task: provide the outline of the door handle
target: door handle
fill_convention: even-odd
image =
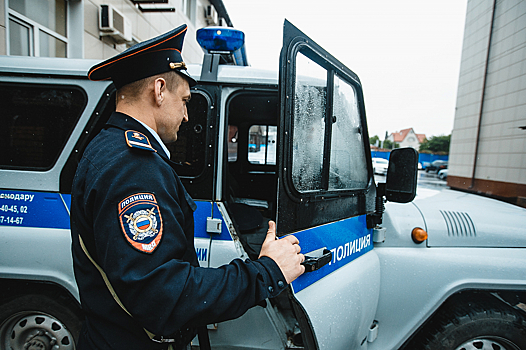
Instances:
[[[311,272],[319,269],[328,263],[332,260],[332,252],[325,247],[316,250],[309,253],[305,254],[305,260],[301,263],[305,268],[305,272]]]

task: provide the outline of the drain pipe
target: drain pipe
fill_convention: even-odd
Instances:
[[[471,183],[468,189],[474,189],[475,177],[479,147],[480,136],[481,128],[481,124],[483,112],[484,102],[484,98],[486,87],[486,82],[487,78],[490,55],[490,51],[493,33],[494,24],[496,8],[496,4],[497,0],[493,1],[492,17],[490,25],[490,30],[489,34],[487,50],[485,66],[484,71],[483,82],[479,112],[475,150],[471,180]]]

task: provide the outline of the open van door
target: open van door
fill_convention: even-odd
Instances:
[[[311,336],[303,337],[308,349],[359,349],[367,340],[374,341],[374,320],[379,294],[380,272],[379,260],[373,248],[372,229],[367,227],[366,214],[374,212],[376,189],[373,176],[362,88],[358,77],[341,63],[290,23],[285,20],[280,65],[279,81],[280,97],[278,191],[276,219],[278,236],[292,234],[298,237],[303,254],[313,257],[308,269],[313,271],[304,274],[291,284],[302,329],[310,329]]]

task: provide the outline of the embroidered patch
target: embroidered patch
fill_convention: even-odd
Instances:
[[[156,152],[156,151],[151,145],[147,136],[139,132],[131,130],[127,130],[125,133],[126,141],[129,147],[142,149]]]
[[[124,235],[129,243],[138,250],[147,253],[152,253],[158,246],[162,236],[162,220],[158,205],[154,195],[149,193],[137,193],[126,198],[119,203],[119,218]]]

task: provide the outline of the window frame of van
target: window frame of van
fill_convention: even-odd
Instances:
[[[364,112],[364,107],[360,104],[362,92],[359,84],[351,77],[325,64],[324,59],[314,48],[307,44],[299,44],[293,54],[297,57],[300,53],[308,59],[317,64],[326,71],[327,75],[325,83],[326,88],[325,97],[325,127],[323,139],[323,151],[322,155],[323,161],[320,188],[302,191],[298,189],[293,178],[293,165],[296,155],[291,144],[286,146],[293,152],[288,154],[287,167],[292,170],[288,173],[287,180],[289,193],[298,200],[310,198],[314,199],[320,196],[325,198],[330,197],[353,196],[357,193],[366,192],[370,186],[369,175],[367,172],[367,156],[366,139],[364,136],[361,144],[361,148],[364,158],[363,164],[365,172],[364,182],[362,186],[352,188],[338,189],[330,188],[329,180],[330,181],[329,175],[331,161],[332,139],[333,128],[331,123],[327,121],[328,117],[333,115],[334,111],[334,100],[335,86],[334,82],[338,78],[353,88],[356,95],[356,100],[358,104],[358,109],[359,133],[365,136],[366,128]],[[295,129],[294,122],[294,118],[291,119],[291,130],[294,135]],[[293,81],[294,93],[296,92],[296,80]],[[297,137],[292,135],[293,138]]]
[[[371,158],[365,110],[362,87],[358,76],[343,64],[287,21],[285,20],[283,46],[280,56],[279,90],[280,96],[279,154],[278,159],[278,203],[276,213],[278,236],[353,217],[364,216],[374,210],[376,190],[372,173]],[[296,54],[300,51],[309,59],[326,70],[327,82],[321,85],[315,81],[304,86],[328,86],[327,99],[331,99],[334,80],[338,77],[354,87],[357,105],[359,125],[353,125],[352,132],[360,134],[359,144],[363,166],[364,183],[360,188],[336,189],[331,190],[330,173],[331,130],[333,125],[327,124],[334,120],[332,112],[332,101],[328,101],[325,113],[313,112],[324,118],[325,127],[323,149],[323,176],[327,178],[319,190],[299,192],[295,187],[292,171],[294,143],[295,136],[293,131],[296,99],[296,74],[303,74],[296,70]]]

